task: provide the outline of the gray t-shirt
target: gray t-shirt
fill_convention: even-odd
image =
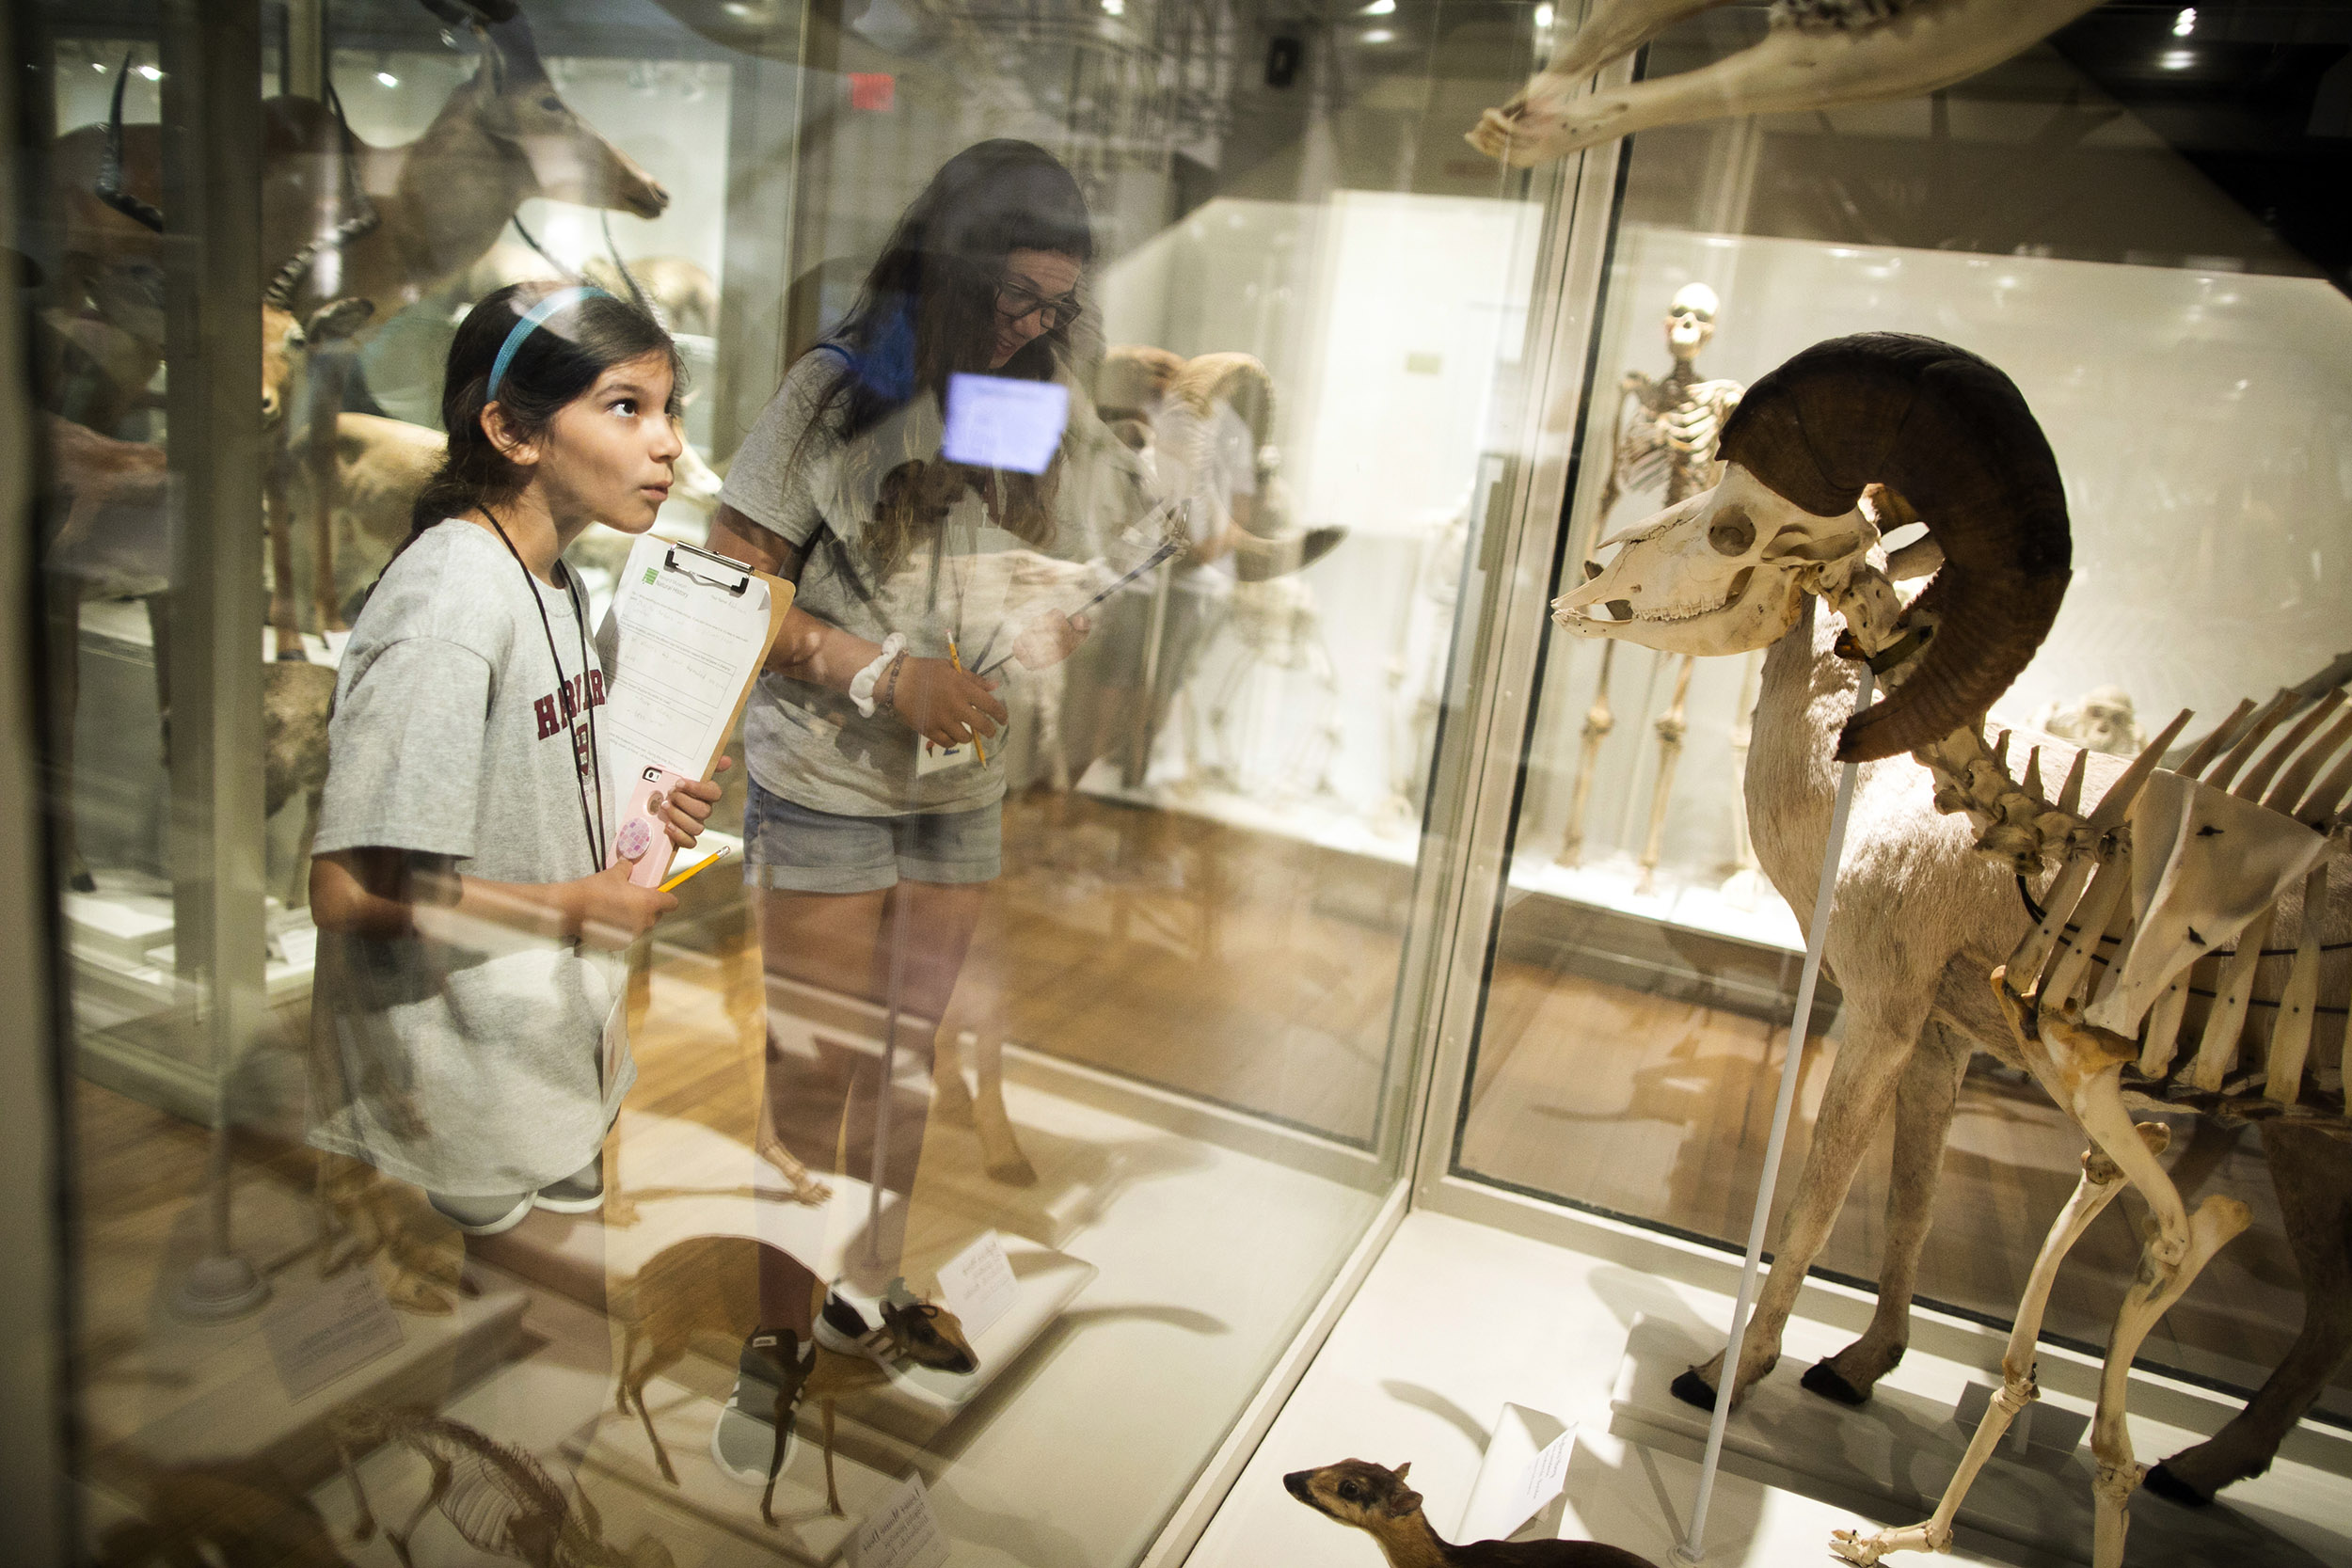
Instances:
[[[1017,633],[1048,608],[1073,610],[1128,559],[1149,554],[1150,541],[1122,537],[1123,525],[1149,510],[1143,473],[1134,457],[1075,397],[1056,494],[1053,537],[1031,543],[995,525],[981,497],[966,490],[890,576],[879,579],[864,537],[884,478],[906,463],[937,461],[944,432],[938,402],[925,393],[850,443],[838,437],[833,414],[814,416],[844,366],[838,355],[820,349],[802,356],[752,429],[730,467],[721,499],[745,517],[803,551],[794,608],[876,643],[898,632],[912,657],[947,657],[951,642],[970,669],[1004,657]],[[844,695],[771,672],[762,676],[748,706],[744,734],[748,768],[762,787],[808,809],[856,816],[977,810],[1004,795],[1006,748],[991,743],[987,761],[917,776],[917,736],[885,708],[866,719]],[[1018,662],[1008,662],[991,677],[1009,684],[1032,677]]]
[[[463,874],[501,882],[551,884],[596,870],[582,800],[601,819],[581,726],[565,720],[602,701],[604,673],[570,594],[531,580],[498,537],[468,521],[447,520],[425,532],[392,563],[369,599],[342,658],[329,733],[330,761],[314,852],[380,846],[455,858]],[[483,920],[459,934],[383,940],[322,930],[313,994],[310,1142],[440,1193],[473,1197],[522,1193],[575,1173],[594,1157],[634,1074],[625,1037],[622,958]],[[560,684],[533,592],[553,633]]]

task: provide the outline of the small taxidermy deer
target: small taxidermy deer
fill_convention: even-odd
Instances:
[[[1353,1458],[1315,1469],[1292,1472],[1284,1477],[1285,1487],[1295,1498],[1330,1517],[1372,1534],[1392,1568],[1656,1568],[1650,1561],[1624,1549],[1594,1542],[1539,1541],[1518,1543],[1491,1540],[1456,1545],[1445,1542],[1425,1520],[1421,1495],[1406,1485],[1409,1463],[1392,1470]]]
[[[760,1326],[759,1268],[767,1244],[748,1236],[702,1236],[675,1243],[644,1265],[628,1290],[616,1404],[625,1415],[634,1402],[665,1481],[679,1482],[645,1406],[643,1388],[651,1377],[680,1360],[697,1335],[739,1341]],[[818,1321],[813,1355],[804,1369],[780,1382],[771,1419],[776,1434],[761,1505],[763,1522],[776,1524],[771,1503],[796,1406],[804,1399],[816,1400],[821,1411],[829,1511],[844,1516],[833,1476],[835,1407],[837,1401],[887,1383],[895,1373],[917,1366],[960,1374],[973,1373],[978,1363],[956,1316],[943,1307],[919,1300],[896,1284],[880,1307],[881,1326],[868,1325],[849,1304],[828,1295]],[[802,1366],[788,1341],[782,1361],[788,1370]]]

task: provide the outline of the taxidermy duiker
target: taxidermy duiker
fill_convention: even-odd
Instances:
[[[1349,1458],[1333,1465],[1287,1474],[1283,1483],[1295,1497],[1337,1521],[1367,1531],[1378,1544],[1391,1568],[1656,1568],[1646,1560],[1623,1549],[1594,1542],[1545,1541],[1516,1543],[1490,1540],[1456,1545],[1446,1543],[1430,1526],[1422,1511],[1422,1497],[1405,1483],[1410,1464],[1391,1470],[1368,1462]]]

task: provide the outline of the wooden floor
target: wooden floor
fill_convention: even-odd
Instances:
[[[1007,873],[995,887],[958,1004],[1020,1044],[1354,1140],[1371,1135],[1401,955],[1406,875],[1287,839],[1074,796],[1016,803],[1007,811]],[[1753,1018],[1557,972],[1540,963],[1496,962],[1457,1160],[1464,1172],[1718,1239],[1743,1239],[1780,1064],[1782,1029]],[[84,1083],[73,1094],[84,1367],[96,1373],[146,1333],[167,1252],[187,1247],[202,1186],[205,1134],[175,1118]],[[2048,1223],[2073,1184],[2081,1142],[2046,1099],[1980,1062],[1964,1087],[1920,1285],[1922,1295],[2005,1320]],[[636,1109],[696,1120],[748,1144],[756,1103],[759,1037],[755,957],[739,915],[706,952],[669,956],[638,1004]],[[2222,1150],[2204,1191],[2229,1191],[2253,1206],[2255,1226],[2223,1253],[2150,1343],[2150,1359],[2179,1364],[2183,1340],[2265,1368],[2283,1350],[2301,1316],[2300,1293],[2256,1138]],[[2100,1343],[2137,1253],[2128,1197],[2085,1239],[2052,1307],[2054,1331]],[[1865,1279],[1877,1273],[1890,1141],[1883,1134],[1862,1168],[1821,1266]],[[240,1152],[240,1178],[308,1190],[309,1156],[279,1138]],[[1802,1161],[1835,1039],[1809,1045],[1783,1199]],[[2352,1411],[2352,1377],[2341,1374],[2328,1403]]]

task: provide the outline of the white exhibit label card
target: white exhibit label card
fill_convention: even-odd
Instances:
[[[1577,1429],[1539,1410],[1508,1402],[1502,1406],[1454,1536],[1464,1542],[1512,1538],[1562,1492]]]
[[[299,1402],[342,1375],[396,1349],[404,1341],[401,1324],[377,1286],[372,1267],[362,1261],[311,1293],[275,1311],[264,1323],[264,1335],[274,1366],[290,1402]]]
[[[850,1538],[849,1556],[852,1568],[937,1568],[947,1560],[947,1548],[919,1472],[914,1473],[856,1528]]]
[[[938,1271],[939,1285],[949,1309],[961,1323],[967,1338],[976,1339],[1005,1314],[1016,1298],[1018,1284],[999,1233],[991,1229]]]
[[[1576,1433],[1576,1427],[1572,1425],[1534,1455],[1522,1471],[1512,1504],[1516,1518],[1523,1524],[1562,1492]]]

